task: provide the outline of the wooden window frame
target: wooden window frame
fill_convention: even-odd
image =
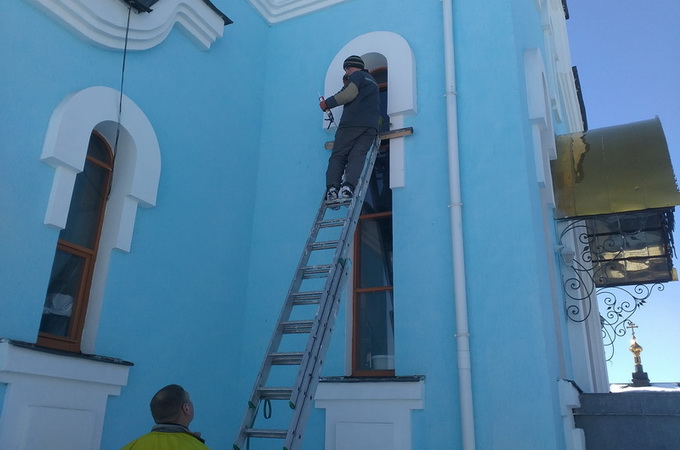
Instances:
[[[97,255],[106,209],[106,204],[111,187],[114,159],[114,154],[111,147],[105,138],[94,129],[90,135],[99,140],[108,152],[109,162],[102,161],[91,156],[88,148],[86,159],[83,169],[83,174],[87,168],[87,162],[91,163],[107,170],[108,172],[100,197],[99,215],[97,219],[92,248],[88,248],[60,238],[57,240],[56,250],[78,256],[84,259],[83,267],[77,291],[77,297],[74,301],[67,336],[62,336],[40,331],[38,333],[37,344],[49,348],[79,353],[92,283]]]
[[[385,292],[393,292],[393,286],[382,286],[363,288],[358,287],[360,283],[361,239],[361,223],[365,220],[369,220],[389,218],[393,216],[391,204],[390,210],[376,213],[364,214],[360,215],[354,235],[354,255],[352,297],[353,306],[352,323],[352,360],[351,375],[357,377],[389,377],[395,375],[395,369],[383,370],[366,370],[358,369],[361,365],[359,358],[360,353],[358,348],[359,338],[358,308],[359,296],[364,293]],[[381,141],[380,150],[384,150],[389,153],[389,138]],[[388,71],[388,67],[382,66],[371,70],[371,74]],[[383,91],[387,90],[388,86],[387,82],[378,83],[379,90]]]
[[[358,308],[359,296],[364,293],[387,292],[394,292],[394,286],[378,286],[362,288],[358,287],[360,283],[361,239],[361,223],[366,220],[392,218],[393,214],[392,210],[389,211],[360,215],[355,232],[354,239],[354,250],[353,255],[355,263],[353,266],[353,293],[352,298],[353,304],[352,331],[352,376],[359,377],[391,377],[395,375],[395,369],[383,370],[363,370],[357,368],[361,366],[359,359],[360,353],[358,347],[360,326],[357,312]]]

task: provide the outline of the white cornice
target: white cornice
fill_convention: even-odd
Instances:
[[[247,0],[270,24],[284,21],[292,18],[310,13],[348,0]]]
[[[128,37],[128,50],[145,50],[156,46],[166,38],[176,23],[187,31],[187,35],[202,49],[207,50],[215,40],[222,36],[225,24],[223,18],[202,0],[163,0],[155,4],[152,13],[131,13]],[[128,5],[119,0],[24,0],[34,5],[84,39],[106,48],[117,49],[124,49],[128,12]]]

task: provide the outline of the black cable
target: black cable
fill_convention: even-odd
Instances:
[[[117,154],[118,145],[120,133],[122,112],[122,108],[124,85],[124,81],[126,61],[130,24],[131,12],[132,8],[128,5],[128,13],[126,26],[121,73],[121,78],[119,92],[119,99],[116,134],[113,149],[113,158],[110,171],[113,171]],[[109,191],[107,195],[107,201],[110,196],[112,183],[109,183]]]

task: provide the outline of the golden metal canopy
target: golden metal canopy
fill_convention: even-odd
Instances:
[[[557,159],[552,162],[552,174],[557,207],[555,215],[559,218],[579,217],[669,207],[680,205],[680,196],[673,171],[666,141],[660,120],[656,117],[650,120],[556,136]]]

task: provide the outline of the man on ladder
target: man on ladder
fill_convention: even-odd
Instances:
[[[247,449],[251,438],[284,439],[283,449],[300,450],[306,422],[312,408],[312,402],[340,303],[342,291],[352,265],[347,257],[376,159],[378,145],[379,101],[377,84],[369,74],[363,71],[364,63],[358,56],[351,56],[344,61],[349,83],[338,94],[319,103],[323,111],[343,103],[345,107],[336,135],[336,139],[328,170],[329,189],[322,200],[281,310],[254,384],[238,434],[233,445],[234,450]],[[271,417],[271,400],[287,401],[288,408],[277,407],[280,416],[274,422],[266,423]],[[344,206],[344,211],[327,215],[328,210],[339,211]],[[297,365],[297,370],[278,370]],[[263,414],[261,421],[258,412],[261,405]],[[306,339],[289,338],[306,335]],[[340,188],[344,171],[344,182]],[[287,423],[287,429],[280,426]]]
[[[381,118],[380,109],[379,89],[375,80],[365,69],[364,62],[360,56],[353,55],[344,60],[343,66],[348,83],[339,92],[325,100],[322,97],[319,105],[323,112],[344,104],[344,109],[336,132],[335,139],[326,174],[326,201],[333,201],[339,198],[348,198],[352,197],[365,161],[366,155],[376,138]]]

